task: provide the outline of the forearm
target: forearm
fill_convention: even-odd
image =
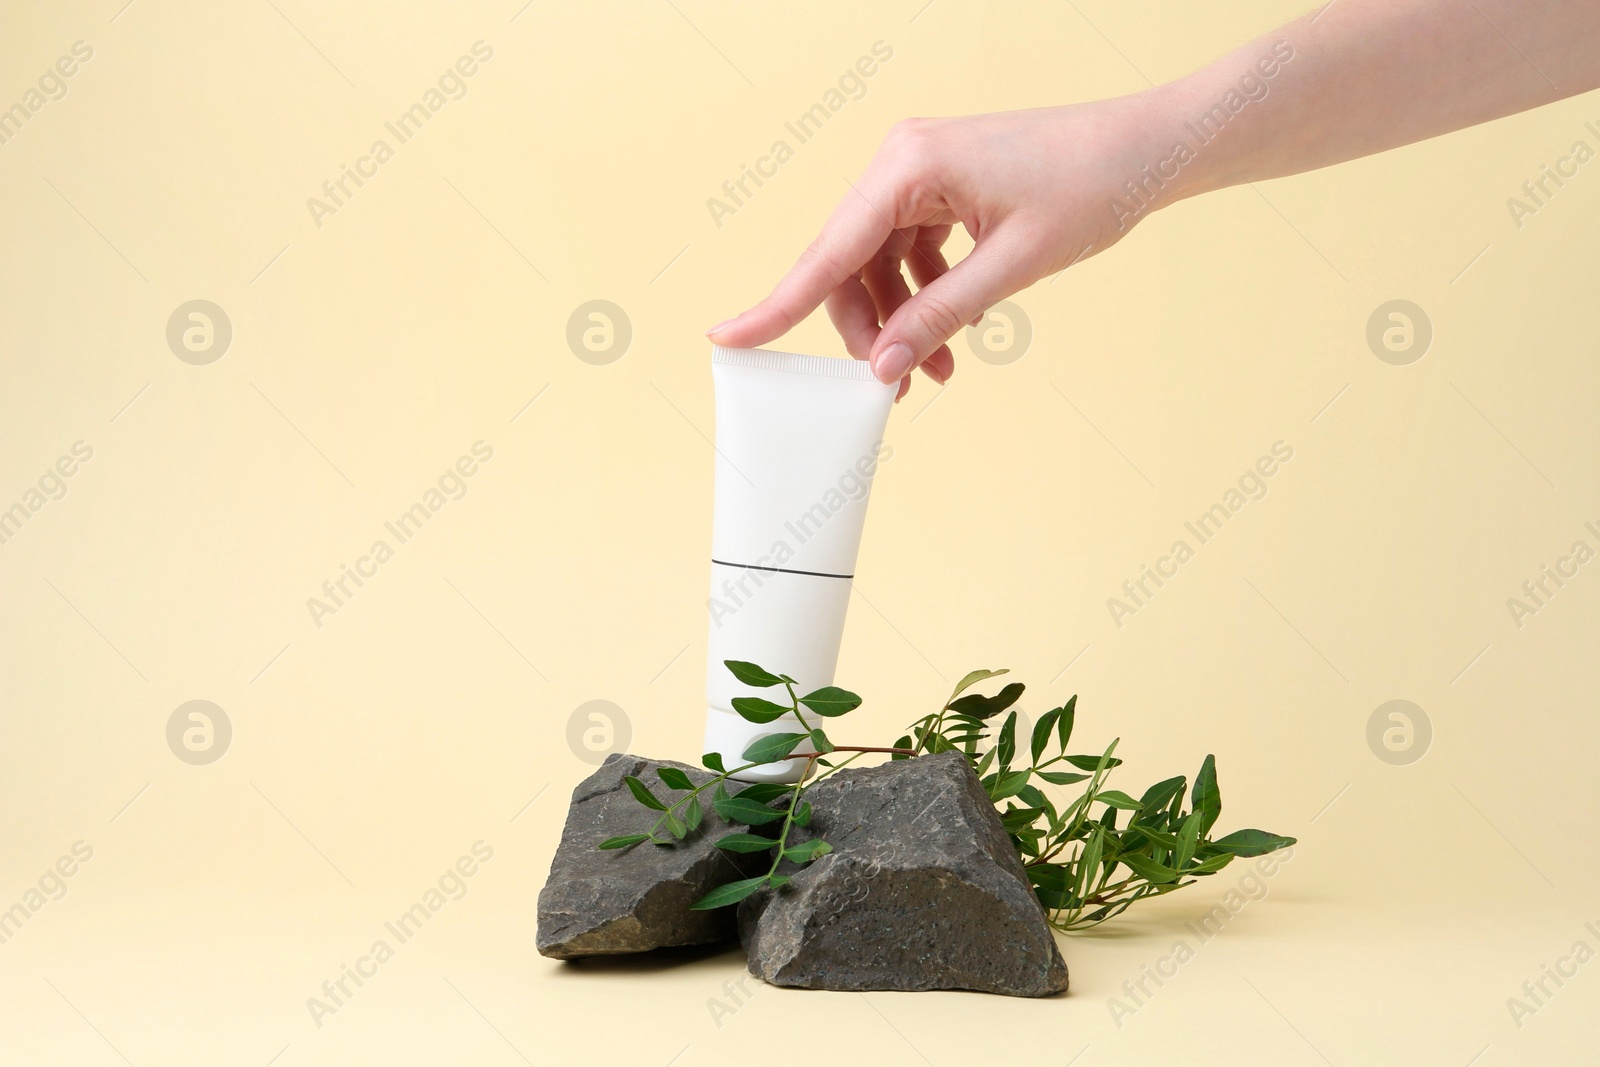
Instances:
[[[1149,91],[1152,107],[1193,153],[1158,199],[1165,202],[1241,183],[1289,175],[1353,159],[1508,115],[1600,86],[1600,2],[1576,0],[1337,0],[1331,5],[1288,24],[1191,75]]]

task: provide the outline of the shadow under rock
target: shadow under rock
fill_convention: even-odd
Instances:
[[[564,976],[575,977],[624,973],[646,974],[675,969],[717,959],[736,960],[743,967],[745,959],[744,953],[737,940],[707,945],[665,948],[642,953],[587,957],[580,959],[563,961],[558,973]]]

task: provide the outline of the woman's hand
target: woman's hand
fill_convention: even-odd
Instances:
[[[714,342],[731,347],[755,347],[781,336],[824,302],[852,357],[869,360],[878,379],[908,389],[910,372],[919,365],[934,381],[945,382],[955,369],[947,341],[998,301],[1048,275],[1112,246],[1145,214],[1117,216],[1112,201],[1133,202],[1122,183],[1141,178],[1141,169],[1164,157],[1172,138],[1153,135],[1166,126],[1149,94],[1071,106],[956,118],[909,120],[895,125],[866,171],[838,205],[822,231],[768,297],[748,311],[708,332]],[[955,223],[961,223],[976,242],[972,253],[951,267],[941,249]],[[918,287],[913,295],[901,270],[903,263]]]

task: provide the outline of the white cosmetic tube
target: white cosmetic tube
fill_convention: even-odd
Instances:
[[[795,679],[797,695],[832,684],[873,475],[887,452],[881,441],[897,385],[878,382],[865,361],[718,346],[712,358],[716,408],[716,449],[707,681],[708,708],[704,752],[718,753],[729,770],[744,764],[742,753],[757,738],[774,733],[803,732],[802,724],[792,713],[767,724],[750,723],[733,710],[732,698],[746,694],[788,704],[784,689],[755,690],[740,683],[724,665],[727,660],[747,661]],[[735,776],[749,782],[793,782],[799,778],[807,761],[794,759],[752,768]],[[813,728],[824,724],[822,717],[806,714]],[[795,751],[815,751],[807,743]]]

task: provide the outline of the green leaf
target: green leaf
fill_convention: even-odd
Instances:
[[[736,903],[751,895],[767,883],[768,877],[764,875],[759,877],[737,881],[722,886],[710,892],[690,906],[691,910],[710,910]]]
[[[774,839],[747,833],[733,833],[718,839],[715,843],[716,847],[728,851],[746,853],[767,851],[779,843]]]
[[[665,810],[665,804],[655,797],[646,785],[636,777],[631,775],[624,777],[624,782],[639,803],[654,810]]]
[[[739,798],[760,804],[766,804],[780,797],[792,793],[794,787],[778,783],[757,783],[745,787],[734,795]]]
[[[741,683],[758,688],[764,688],[782,684],[784,678],[769,672],[757,665],[746,661],[726,660],[725,665]]]
[[[1201,826],[1201,834],[1206,835],[1220,814],[1221,808],[1220,792],[1217,784],[1214,755],[1208,753],[1194,782],[1191,800],[1193,809],[1204,814]]]
[[[1017,711],[1010,711],[1000,731],[996,746],[998,763],[1002,768],[1009,767],[1014,759],[1016,746],[1015,735],[1017,720]]]
[[[704,754],[701,762],[704,767],[722,774],[726,773],[725,767],[719,753],[713,752]]]
[[[1137,824],[1129,827],[1125,835],[1125,846],[1131,848],[1137,848],[1142,846],[1135,834],[1140,835],[1146,840],[1163,848],[1175,850],[1178,846],[1178,841],[1175,835],[1162,832],[1143,824]]]
[[[821,728],[811,730],[810,735],[812,746],[818,753],[825,754],[835,751],[835,747]]]
[[[998,780],[990,792],[991,801],[998,801],[1017,794],[1027,783],[1030,776],[1030,770],[1022,770],[998,776]]]
[[[1187,875],[1201,875],[1213,873],[1227,866],[1235,857],[1233,853],[1224,852],[1202,861],[1184,872]]]
[[[900,749],[908,749],[913,747],[913,738],[909,735],[905,735],[897,739],[893,747]],[[900,761],[912,758],[901,751],[891,755],[891,761]]]
[[[802,828],[810,826],[812,814],[812,807],[809,801],[802,801],[799,806],[795,811],[793,818],[794,823]]]
[[[667,810],[662,816],[665,827],[673,837],[680,840],[684,838],[687,833],[687,826],[673,811]]]
[[[750,763],[765,764],[784,759],[802,742],[809,739],[808,733],[777,733],[764,736],[751,743],[745,750],[742,758]]]
[[[1137,811],[1141,807],[1140,802],[1123,792],[1115,789],[1101,790],[1095,794],[1095,800],[1121,810],[1130,810]]]
[[[685,811],[685,820],[688,830],[693,831],[701,825],[703,818],[703,810],[699,797],[691,797]]]
[[[966,716],[976,719],[982,719],[993,713],[988,711],[990,698],[981,694],[970,694],[954,701],[945,709],[953,714]]]
[[[1016,808],[1009,810],[1002,815],[1002,823],[1008,833],[1016,833],[1029,827],[1038,817],[1042,812],[1042,808],[1032,807],[1026,808]]]
[[[735,697],[732,701],[733,708],[745,720],[759,724],[769,723],[791,712],[792,708],[758,697]]]
[[[1130,868],[1136,874],[1152,883],[1158,884],[1170,882],[1176,879],[1178,875],[1176,871],[1138,853],[1125,853],[1118,857],[1119,861]]]
[[[834,686],[826,686],[801,697],[799,701],[809,709],[824,717],[834,717],[844,715],[862,704],[862,698],[856,694]]]
[[[1174,796],[1182,793],[1187,783],[1186,776],[1179,775],[1159,782],[1147,789],[1141,798],[1141,805],[1146,811],[1155,812],[1163,808]]]
[[[1053,811],[1053,806],[1044,793],[1035,786],[1028,784],[1018,791],[1018,795],[1027,805],[1049,811]]]
[[[1172,865],[1181,872],[1193,856],[1197,846],[1199,832],[1203,814],[1199,812],[1192,812],[1184,821],[1177,835],[1176,846]]]
[[[1017,682],[1006,684],[990,701],[995,705],[995,711],[1004,710],[1014,704],[1020,697],[1025,690],[1025,684]]]
[[[1061,708],[1061,714],[1057,724],[1058,737],[1060,750],[1064,752],[1073,730],[1075,717],[1075,706],[1077,698],[1076,693]]]
[[[1065,888],[1068,870],[1066,865],[1057,863],[1045,863],[1025,868],[1025,872],[1031,883],[1036,886],[1054,887]]]
[[[972,694],[953,701],[948,705],[948,710],[982,719],[990,718],[1013,705],[1026,689],[1022,683],[1009,683],[997,694],[991,697],[976,694]]]
[[[946,708],[963,692],[972,685],[989,678],[995,677],[1008,673],[1008,669],[990,670],[980,670],[971,671],[959,681],[952,692]]]
[[[1035,725],[1032,734],[1030,748],[1032,760],[1036,765],[1048,745],[1052,730],[1060,714],[1060,709],[1053,709],[1046,712]]]
[[[695,787],[683,770],[673,767],[660,767],[658,771],[658,778],[671,789],[685,791],[692,791]]]
[[[1297,844],[1297,838],[1278,835],[1257,829],[1242,829],[1229,834],[1222,838],[1209,842],[1213,847],[1241,857],[1255,857]]]
[[[788,884],[791,880],[789,876],[775,873],[771,873],[767,878],[768,883],[772,888],[776,889]]]
[[[1077,876],[1072,892],[1081,899],[1090,895],[1095,889],[1105,842],[1105,832],[1097,828],[1091,831],[1090,838],[1079,858]]]
[[[806,863],[832,851],[832,847],[824,840],[817,838],[802,843],[786,849],[783,854],[784,858],[796,863]]]
[[[1058,785],[1071,785],[1089,779],[1092,775],[1084,773],[1048,771],[1036,771],[1038,777],[1050,783]]]
[[[768,824],[784,817],[784,813],[771,808],[765,805],[741,798],[730,798],[716,801],[713,806],[718,814],[726,821],[753,826]]]
[[[604,850],[622,849],[649,839],[648,834],[634,834],[612,837],[602,842],[597,848]]]
[[[1095,772],[1100,768],[1101,756],[1085,755],[1069,755],[1064,758],[1071,765],[1085,771]],[[1122,764],[1122,760],[1115,757],[1110,757],[1105,760],[1106,769],[1116,768]]]
[[[1072,906],[1076,901],[1068,884],[1068,869],[1060,864],[1048,863],[1027,867],[1027,874],[1035,889],[1035,895],[1047,910],[1053,911]]]

